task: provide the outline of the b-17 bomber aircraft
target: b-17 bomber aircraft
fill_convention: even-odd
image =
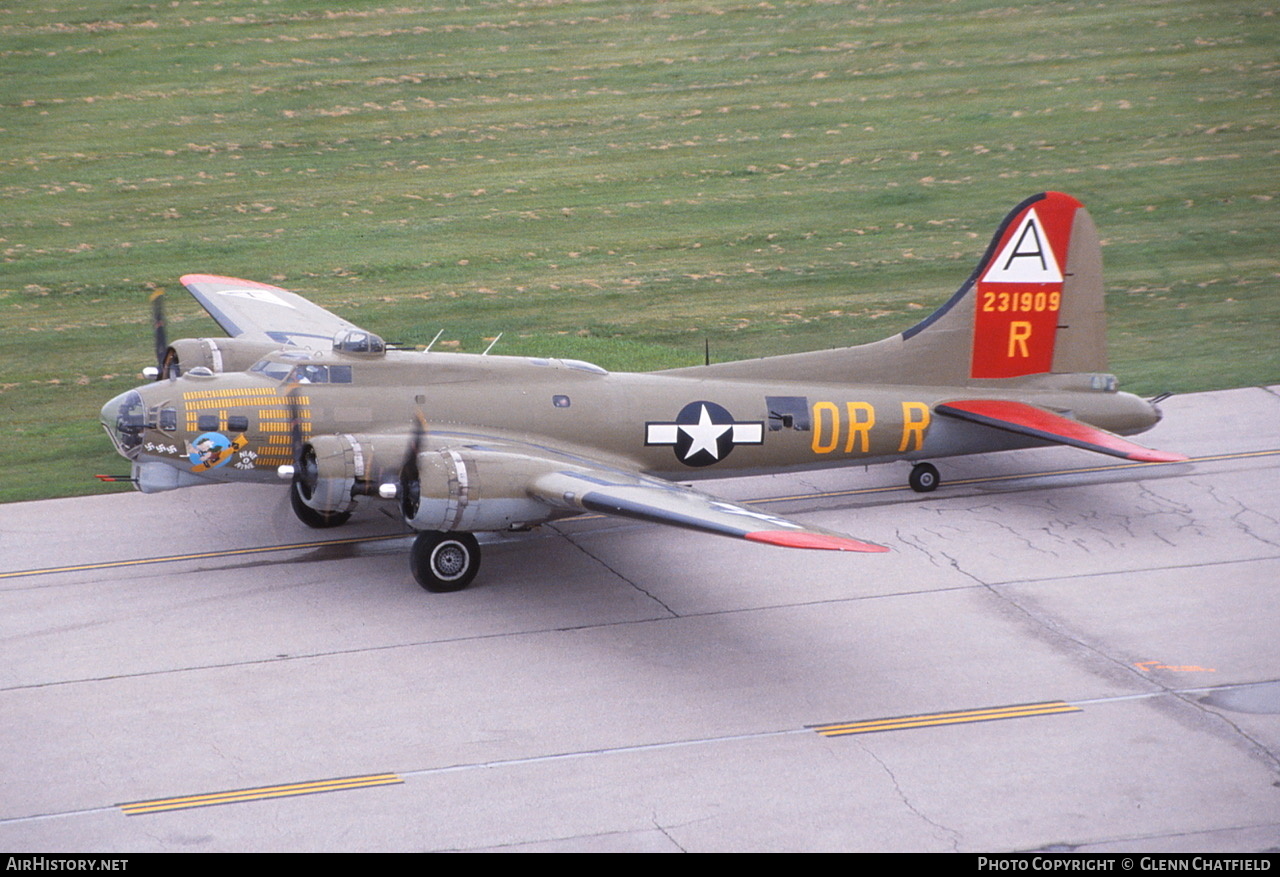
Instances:
[[[908,484],[921,493],[939,486],[934,458],[1059,443],[1138,461],[1171,462],[1187,458],[1144,448],[1121,437],[1150,429],[1161,417],[1155,404],[1119,390],[1107,372],[1101,253],[1093,222],[1078,200],[1051,191],[1027,199],[1006,216],[973,274],[950,299],[920,323],[886,340],[859,346],[645,373],[615,373],[575,360],[389,349],[382,339],[283,288],[203,273],[183,276],[182,283],[231,337],[163,341],[163,319],[157,319],[157,380],[112,399],[102,408],[102,422],[120,454],[132,461],[131,479],[144,494],[216,482],[288,480],[293,511],[312,528],[341,525],[361,502],[395,502],[406,524],[418,532],[411,551],[412,574],[427,591],[457,591],[474,579],[481,558],[475,532],[518,530],[585,512],[615,515],[785,547],[879,553],[885,547],[729,502],[676,483],[703,478],[906,460],[914,463]]]

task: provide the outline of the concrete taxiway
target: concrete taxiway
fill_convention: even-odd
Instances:
[[[588,518],[488,541],[478,582],[460,594],[426,594],[409,577],[403,525],[375,510],[322,534],[294,521],[281,488],[211,487],[150,496],[133,493],[0,506],[0,849],[18,851],[275,850],[885,850],[1276,851],[1280,833],[1280,387],[1173,396],[1144,444],[1193,456],[1189,464],[1137,466],[1071,449],[1051,448],[939,461],[944,487],[925,496],[905,488],[906,465],[710,483],[710,490],[892,547],[879,556],[785,550],[620,520]]]

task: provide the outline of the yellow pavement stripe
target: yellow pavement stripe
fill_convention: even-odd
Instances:
[[[806,726],[824,736],[837,736],[953,724],[989,721],[1081,711],[1081,708],[1062,701],[1047,702],[941,713]]]
[[[198,795],[117,804],[126,815],[138,815],[175,810],[292,796],[296,796],[393,784],[401,784],[405,781],[395,773],[338,778],[309,782],[242,789]]]
[[[402,533],[376,536],[367,536],[238,549],[228,549],[196,553],[102,562],[18,571],[0,572],[0,579],[68,572],[86,571],[184,561],[296,550],[410,538],[414,533]]]
[[[963,720],[985,717],[994,714],[1018,713],[1042,708],[1047,705],[1058,706],[1063,702],[1036,702],[1038,703],[930,714],[916,715],[813,726],[823,730],[889,725],[901,723],[915,723],[927,720],[945,720],[956,719]]]

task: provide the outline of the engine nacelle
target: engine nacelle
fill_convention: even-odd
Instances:
[[[193,368],[204,367],[214,373],[242,371],[246,370],[268,353],[280,349],[281,344],[270,341],[254,341],[230,338],[185,338],[174,341],[170,346],[166,358],[166,375],[169,367],[176,366],[177,373],[185,373]]]
[[[556,514],[549,507],[527,494],[529,475],[523,468],[528,465],[521,457],[500,452],[447,448],[420,452],[413,463],[402,472],[399,490],[401,509],[407,524],[418,530],[458,531],[469,532],[520,529],[548,520]]]
[[[362,476],[362,465],[359,446],[350,435],[326,435],[316,437],[302,446],[300,465],[295,474],[295,488],[304,504],[317,511],[327,513],[347,512],[355,507],[354,491],[357,478]]]

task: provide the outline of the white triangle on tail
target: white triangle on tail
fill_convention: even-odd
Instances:
[[[986,283],[1062,283],[1063,277],[1046,232],[1034,209],[1030,209],[994,259],[981,279]]]

